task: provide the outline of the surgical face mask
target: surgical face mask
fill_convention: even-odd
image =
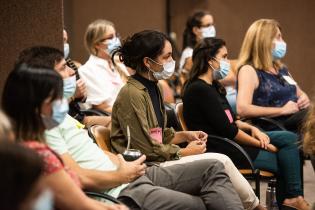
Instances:
[[[68,99],[74,95],[76,88],[76,79],[75,75],[68,78],[64,79],[63,80],[63,93],[65,98]]]
[[[56,100],[53,102],[52,103],[52,116],[46,116],[42,114],[41,116],[46,129],[50,130],[51,129],[57,126],[63,122],[69,110],[69,107],[67,99],[63,98],[63,99]]]
[[[284,41],[275,41],[275,46],[272,50],[272,52],[273,60],[277,60],[283,58],[285,56],[286,52],[287,45],[286,44]]]
[[[68,58],[70,51],[70,47],[68,43],[64,43],[64,58]]]
[[[30,209],[35,210],[53,210],[54,206],[54,204],[53,193],[48,189],[47,189],[41,193],[38,197],[34,203],[33,207]]]
[[[173,74],[175,70],[175,67],[176,63],[173,59],[170,61],[164,64],[157,63],[157,62],[151,59],[150,60],[159,65],[161,65],[163,66],[163,70],[160,72],[156,72],[150,69],[149,70],[153,72],[153,75],[156,80],[169,79]]]
[[[230,63],[224,59],[222,59],[219,61],[216,58],[213,58],[218,62],[219,62],[219,66],[220,64],[219,69],[214,69],[210,64],[210,66],[214,71],[218,71],[221,77],[220,79],[221,79],[225,78],[228,74],[230,70]]]
[[[216,35],[216,31],[214,26],[213,25],[206,27],[202,27],[201,29],[203,39],[204,38],[208,38],[215,37]]]
[[[120,47],[121,45],[121,43],[118,37],[114,37],[108,41],[107,44],[108,47],[107,48],[109,54],[112,54],[114,50]]]

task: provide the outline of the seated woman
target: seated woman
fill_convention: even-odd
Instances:
[[[216,30],[214,24],[214,17],[208,11],[204,11],[200,10],[193,13],[187,20],[183,35],[183,51],[180,59],[179,66],[180,71],[181,75],[181,84],[184,84],[188,78],[190,72],[193,64],[192,59],[193,49],[202,39],[207,38],[216,37]],[[229,61],[223,61],[220,65],[220,70],[215,72],[214,77],[220,81],[227,89],[227,96],[229,102],[233,109],[236,107],[236,92],[235,88],[236,80],[236,75],[234,71],[230,71],[229,65],[230,67]]]
[[[299,152],[297,146],[297,136],[293,133],[285,131],[279,131],[264,133],[255,127],[246,123],[236,119],[225,97],[226,92],[222,85],[217,81],[213,79],[213,73],[219,66],[218,61],[227,59],[227,49],[223,40],[214,38],[207,38],[197,45],[193,53],[193,67],[184,90],[183,105],[183,113],[188,129],[193,130],[202,130],[209,134],[231,139],[244,146],[247,145],[246,149],[253,160],[256,168],[267,170],[276,173],[279,178],[277,181],[277,190],[278,194],[277,199],[279,206],[293,206],[303,210],[309,208],[303,198],[302,186],[301,184]],[[212,144],[211,138],[208,138],[207,145],[207,150],[211,152],[211,148],[215,148],[215,144]]]
[[[113,107],[112,117],[111,144],[114,151],[118,153],[123,153],[127,145],[127,126],[130,127],[131,148],[138,149],[147,156],[147,161],[153,161],[160,162],[162,167],[178,164],[182,164],[196,160],[205,159],[215,159],[221,161],[225,166],[226,173],[228,174],[234,187],[242,200],[245,209],[261,209],[259,202],[249,184],[239,172],[229,158],[225,155],[214,153],[205,153],[205,140],[207,136],[204,132],[196,131],[190,131],[176,132],[172,129],[166,127],[166,114],[158,81],[172,76],[175,68],[175,62],[172,57],[172,47],[167,37],[162,33],[155,31],[142,31],[134,35],[126,40],[120,49],[116,51],[124,64],[129,67],[135,70],[136,74],[130,77],[127,83],[121,90]],[[181,148],[175,144],[187,141],[188,145],[186,148]]]
[[[111,113],[113,104],[121,87],[124,85],[121,74],[130,75],[124,65],[118,62],[114,65],[111,60],[111,55],[112,51],[120,46],[120,41],[117,36],[116,31],[112,22],[105,20],[97,20],[88,25],[85,35],[85,44],[87,49],[90,54],[89,60],[79,68],[79,74],[86,84],[87,90],[87,103],[92,105],[92,107],[98,109]]]
[[[36,151],[44,161],[44,172],[43,183],[50,188],[54,195],[55,207],[59,209],[125,209],[125,207],[113,205],[113,206],[96,201],[87,197],[80,188],[80,182],[79,177],[66,168],[58,155],[48,147],[45,143],[44,133],[45,129],[50,129],[56,126],[64,120],[68,110],[68,101],[63,97],[63,81],[59,74],[55,71],[43,71],[43,69],[30,68],[24,64],[17,65],[9,75],[4,88],[2,100],[2,106],[4,111],[9,117],[12,120],[17,141],[23,145]]]
[[[308,97],[301,89],[294,80],[289,72],[287,67],[280,61],[286,55],[286,44],[282,38],[281,27],[277,21],[270,19],[261,19],[254,22],[249,28],[245,36],[240,53],[238,61],[238,70],[239,68],[238,78],[237,114],[243,117],[249,118],[262,117],[271,117],[280,122],[289,130],[295,132],[299,132],[299,127],[304,119],[310,102]],[[259,126],[266,130],[273,130],[277,129],[276,127],[265,123],[260,123]]]

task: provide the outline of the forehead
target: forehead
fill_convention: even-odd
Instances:
[[[106,36],[111,35],[116,33],[115,28],[113,26],[109,25],[106,26],[106,32],[105,30],[104,36]]]
[[[56,71],[57,70],[61,67],[66,64],[66,62],[64,58],[63,58],[58,62],[56,62],[55,67]]]
[[[172,51],[172,47],[171,43],[167,40],[165,40],[164,45],[164,47],[162,53],[163,54],[171,53]]]
[[[212,15],[206,14],[208,15],[206,15],[203,17],[202,17],[201,21],[203,25],[209,24],[213,24],[214,22]]]
[[[222,46],[218,51],[218,53],[216,54],[220,55],[224,55],[228,53],[226,46]]]

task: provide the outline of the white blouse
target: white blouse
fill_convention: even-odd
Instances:
[[[193,53],[193,48],[189,47],[186,47],[183,51],[181,55],[179,66],[180,69],[183,69],[185,62],[187,58],[192,57]]]
[[[87,98],[86,103],[94,105],[98,105],[105,102],[112,107],[121,88],[124,84],[119,74],[115,69],[111,69],[109,65],[108,61],[93,55],[90,56],[87,62],[79,68],[79,74],[81,78],[82,78],[86,85],[87,91]]]

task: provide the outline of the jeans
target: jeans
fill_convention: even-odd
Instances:
[[[261,169],[269,171],[275,173],[277,178],[277,198],[278,204],[282,204],[283,200],[286,198],[291,198],[296,197],[303,194],[301,179],[300,168],[300,159],[297,140],[298,136],[292,132],[284,131],[272,131],[266,133],[270,138],[272,144],[278,148],[278,153],[272,153],[261,149],[258,155],[254,162],[255,167]]]

